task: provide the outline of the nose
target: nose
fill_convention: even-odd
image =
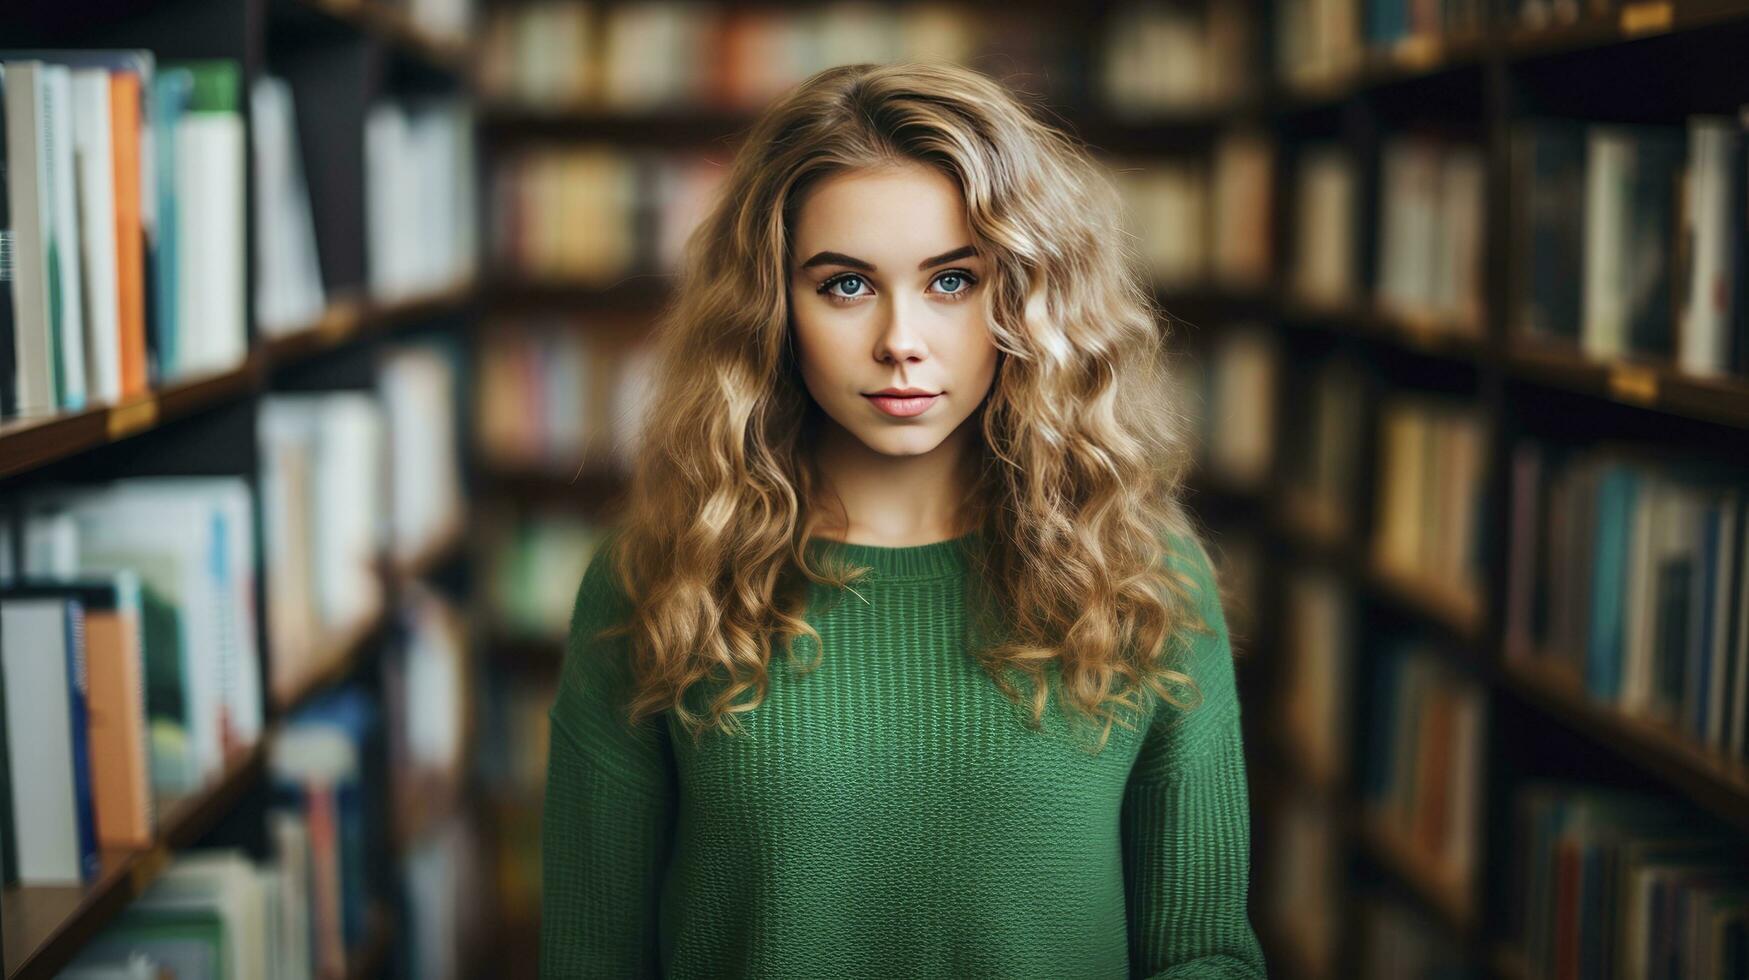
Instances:
[[[885,321],[876,339],[875,356],[878,361],[895,363],[920,359],[925,356],[927,350],[920,327],[926,311],[912,309],[905,298],[898,298],[885,306]]]

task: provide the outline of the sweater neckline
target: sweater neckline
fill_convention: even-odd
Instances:
[[[816,559],[834,553],[855,565],[871,567],[874,576],[886,581],[923,580],[963,575],[969,566],[967,547],[978,534],[973,531],[955,538],[918,545],[897,547],[845,542],[817,536],[808,538],[807,546],[810,559]]]

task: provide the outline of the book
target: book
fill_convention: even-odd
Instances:
[[[96,878],[99,864],[91,790],[83,611],[76,597],[15,595],[10,587],[0,593],[0,681],[4,686],[8,767],[12,783],[11,846],[4,849],[14,859],[6,869],[17,883],[27,885],[76,884]]]

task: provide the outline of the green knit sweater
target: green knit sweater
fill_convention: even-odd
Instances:
[[[1249,817],[1240,721],[1228,635],[1211,568],[1201,549],[1175,538],[1171,564],[1195,578],[1200,611],[1213,634],[1187,633],[1188,667],[1205,700],[1186,712],[1153,699],[1146,724],[1116,727],[1098,755],[1052,703],[1043,732],[1030,731],[964,648],[966,539],[894,548],[812,539],[810,549],[835,549],[875,571],[849,594],[812,586],[808,619],[823,636],[824,663],[805,677],[776,655],[765,701],[740,717],[749,735],[707,734],[699,745],[667,714],[633,729],[624,723],[625,641],[589,639],[627,610],[600,550],[581,581],[552,721],[544,815],[541,974],[547,977],[1081,978],[1090,977],[1252,978],[1265,976],[1263,956],[1247,915]],[[815,656],[810,643],[796,650],[803,663]]]

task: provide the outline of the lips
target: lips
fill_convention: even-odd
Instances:
[[[901,396],[876,394],[864,396],[881,411],[894,417],[911,417],[919,415],[928,409],[939,399],[940,395],[911,395]]]

